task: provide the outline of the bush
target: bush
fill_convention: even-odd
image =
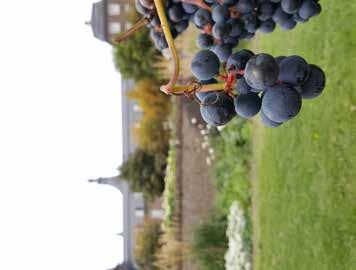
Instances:
[[[135,251],[134,249],[135,254],[135,258],[138,265],[140,269],[145,270],[156,270],[157,268],[155,265],[155,255],[156,251],[159,247],[159,240],[161,232],[160,229],[160,225],[158,222],[148,219],[146,219],[144,223],[143,228],[139,230],[136,234]]]
[[[212,143],[216,158],[213,168],[213,177],[215,180],[215,184],[219,192],[217,198],[217,207],[228,215],[228,211],[233,201],[238,200],[246,210],[251,204],[251,194],[249,176],[250,178],[250,171],[251,145],[250,126],[246,120],[235,117],[228,126],[227,126],[216,136],[212,138]]]
[[[161,235],[159,241],[159,249],[157,249],[155,259],[156,259],[155,264],[158,270],[179,270],[182,263],[184,259],[184,246],[182,242],[177,239],[177,234],[175,225],[170,227],[171,228],[166,228]]]
[[[157,196],[161,196],[164,189],[164,180],[166,164],[166,156],[161,153],[154,153],[156,154],[149,153],[139,148],[137,148],[129,157],[119,168],[120,173],[120,177],[128,182],[132,191],[137,192],[142,192],[146,199],[151,199]]]
[[[194,257],[198,262],[203,270],[224,270],[224,256],[227,249],[227,239],[225,234],[227,227],[227,222],[226,217],[217,214],[213,214],[208,220],[198,227],[194,233],[193,244],[193,253]]]

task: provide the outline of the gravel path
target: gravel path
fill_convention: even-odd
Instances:
[[[194,230],[198,225],[202,223],[209,214],[214,202],[215,189],[212,183],[209,179],[209,169],[206,162],[207,150],[203,150],[201,146],[203,139],[201,133],[201,129],[203,122],[200,117],[198,105],[182,97],[177,99],[177,135],[180,142],[177,153],[177,181],[180,194],[180,201],[181,235],[183,241],[188,244],[191,243]],[[192,260],[187,258],[183,263],[182,270],[198,270],[199,268]],[[193,117],[198,121],[195,125],[190,122]]]

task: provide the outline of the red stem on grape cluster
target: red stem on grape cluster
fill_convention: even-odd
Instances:
[[[233,6],[229,8],[231,18],[237,19],[241,17],[241,13],[239,13],[235,6]]]
[[[136,32],[138,31],[145,26],[150,23],[150,19],[146,17],[143,17],[138,21],[128,30],[124,32],[119,34],[119,35],[114,37],[113,40],[114,43],[118,44],[123,41],[125,40]]]
[[[204,26],[203,25],[202,32],[206,34],[210,34],[211,36],[212,30],[212,24],[208,23],[210,24],[208,24]]]

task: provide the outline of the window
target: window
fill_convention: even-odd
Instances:
[[[135,216],[138,218],[144,217],[145,213],[144,214],[144,210],[140,210],[142,209],[138,210],[135,210]]]
[[[151,212],[151,217],[157,219],[163,219],[164,215],[164,211],[161,209],[152,209]]]
[[[109,15],[113,16],[118,15],[120,14],[120,10],[121,10],[120,4],[114,3],[110,4],[108,6],[108,11]]]
[[[126,13],[130,11],[131,7],[131,4],[126,3],[124,6],[124,9]]]
[[[116,22],[112,22],[114,23],[110,23],[109,26],[109,33],[111,34],[115,34],[120,32],[121,30],[121,24]]]
[[[133,109],[134,112],[142,112],[142,111],[141,107],[137,104],[134,104]]]

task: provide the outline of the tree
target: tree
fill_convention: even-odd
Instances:
[[[119,44],[113,47],[113,51],[114,63],[116,68],[121,74],[123,78],[128,79],[134,79],[136,82],[144,78],[157,78],[159,70],[157,63],[161,61],[161,57],[159,53],[155,47],[150,39],[148,29],[144,27],[144,28],[136,32],[131,36],[127,39]]]
[[[128,182],[132,190],[136,192],[142,192],[147,199],[151,199],[157,196],[161,196],[164,189],[164,181],[166,162],[166,156],[161,153],[154,153],[156,154],[149,153],[139,148],[137,148],[129,157],[119,168],[120,173],[120,177]]]
[[[160,83],[154,79],[150,79],[146,78],[141,80],[136,84],[134,89],[131,90],[128,94],[128,98],[135,100],[142,109],[145,115],[153,118],[166,119],[170,111],[171,107],[170,100],[169,96],[166,95],[160,91]]]
[[[159,90],[159,83],[151,79],[144,79],[137,83],[134,89],[129,92],[128,97],[133,100],[135,100],[143,111],[143,114],[138,126],[133,129],[139,146],[143,149],[152,153],[163,153],[167,154],[169,139],[169,131],[167,123],[167,119],[170,113],[171,107],[170,98],[161,92]]]

